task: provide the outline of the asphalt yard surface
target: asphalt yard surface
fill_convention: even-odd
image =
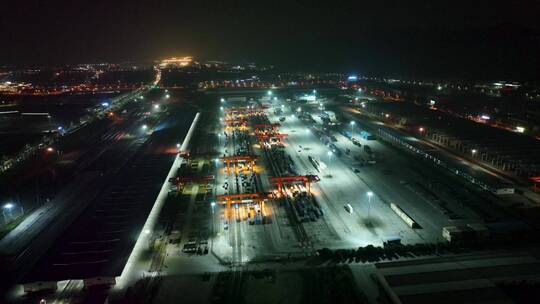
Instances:
[[[312,186],[315,197],[325,212],[323,220],[312,223],[303,223],[316,247],[343,247],[347,248],[370,245],[381,245],[385,237],[400,236],[405,243],[421,242],[423,238],[410,228],[382,201],[378,192],[363,181],[360,175],[353,172],[348,161],[334,153],[329,156],[330,149],[321,142],[307,125],[285,109],[286,120],[281,122],[281,132],[288,134],[286,151],[292,157],[300,174],[318,174],[322,180]],[[309,160],[310,155],[326,165],[326,169],[318,172]],[[278,122],[279,117],[270,113],[269,117],[272,122]],[[345,208],[348,203],[352,206],[353,212],[349,213]],[[370,199],[367,194],[371,191],[375,193]]]

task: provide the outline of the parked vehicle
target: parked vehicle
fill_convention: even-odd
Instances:
[[[387,247],[392,246],[401,245],[401,238],[397,236],[392,236],[390,237],[386,237],[383,241],[383,247]]]
[[[375,136],[370,133],[366,131],[361,131],[360,134],[361,137],[366,140],[376,140]]]

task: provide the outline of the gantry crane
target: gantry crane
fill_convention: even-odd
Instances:
[[[192,182],[203,182],[208,183],[214,180],[215,179],[214,175],[209,175],[207,176],[193,176],[185,177],[177,176],[179,177],[170,178],[168,181],[171,183],[175,184],[179,193],[181,191],[181,187],[187,183]]]
[[[533,187],[536,191],[538,189],[537,187],[540,182],[540,176],[535,176],[537,177],[531,177],[530,179],[533,183]]]
[[[281,126],[279,123],[269,123],[265,124],[255,124],[252,126],[256,129],[273,129],[277,128]]]
[[[241,129],[239,130],[245,129],[243,130],[247,129],[247,120],[244,118],[238,118],[232,119],[233,118],[224,120],[225,128],[225,130],[230,130]]]
[[[236,119],[227,119],[223,121],[226,125],[233,125],[246,124],[247,122],[248,121],[244,118],[238,118]]]
[[[217,204],[221,204],[226,206],[226,213],[229,217],[232,204],[249,204],[253,203],[260,204],[262,209],[264,209],[264,203],[268,198],[268,194],[264,193],[243,193],[239,194],[235,194],[217,195],[215,203]]]
[[[291,176],[273,177],[269,178],[270,182],[277,185],[280,195],[283,195],[283,186],[289,184],[302,184],[306,186],[308,190],[308,193],[311,193],[311,186],[310,188],[311,183],[320,181],[319,177],[316,175],[301,175],[299,176]]]
[[[289,134],[281,133],[272,133],[264,134],[266,133],[261,133],[259,134],[255,134],[261,144],[265,141],[268,141],[273,138],[277,139],[277,141],[281,143],[283,139],[287,137],[288,135]]]
[[[249,107],[227,108],[224,109],[225,113],[229,114],[244,115],[249,115],[258,113],[262,113],[264,110],[268,108],[268,106],[263,105],[257,107],[253,106]]]
[[[226,164],[226,168],[228,175],[230,172],[230,168],[231,164],[240,163],[248,163],[248,164],[252,169],[255,163],[255,162],[259,157],[260,156],[252,155],[248,155],[244,156],[226,156],[220,157],[220,160],[224,162]]]

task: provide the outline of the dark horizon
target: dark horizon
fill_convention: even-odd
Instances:
[[[396,6],[381,4],[313,4],[298,2],[288,5],[235,2],[229,5],[191,2],[180,4],[170,1],[162,1],[158,4],[118,1],[111,3],[97,1],[84,4],[61,1],[46,5],[32,1],[8,5],[9,16],[2,16],[0,33],[4,39],[4,47],[0,49],[0,65],[55,65],[103,62],[149,61],[171,56],[189,55],[199,58],[273,65],[284,70],[333,71],[365,74],[407,76],[411,77],[537,79],[540,68],[540,26],[534,15],[539,4],[530,1],[510,6],[502,1],[489,2],[483,1],[473,4],[454,2],[431,4],[407,3]]]

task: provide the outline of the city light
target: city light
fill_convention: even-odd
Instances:
[[[171,98],[170,97],[169,93],[168,95],[167,93],[165,97],[167,98],[165,99],[167,99]]]
[[[524,133],[526,129],[523,127],[519,126],[517,127],[516,128],[516,132],[520,133]]]
[[[176,145],[177,148],[180,148],[181,145],[178,143]]]
[[[425,128],[424,130],[424,127],[419,127],[418,131],[419,129],[419,132],[424,132]]]
[[[148,126],[145,124],[144,125],[143,124],[141,128],[143,129],[141,130],[147,130]]]
[[[159,104],[155,104],[154,107],[155,110],[158,110],[160,108]]]
[[[272,91],[269,91],[268,90],[267,95],[271,96],[273,94]]]
[[[225,100],[226,99],[222,98],[221,97],[220,102],[224,103],[222,102],[225,102]]]
[[[163,68],[169,66],[183,67],[187,66],[191,64],[193,60],[193,57],[189,56],[185,56],[180,58],[174,57],[161,60],[160,65]]]
[[[367,194],[368,197],[372,197],[373,196],[373,192],[372,191],[368,191]]]
[[[54,150],[55,149],[51,147],[47,147],[46,150],[48,152],[53,152]]]
[[[5,209],[12,209],[14,206],[14,204],[12,203],[7,203],[2,207]]]

